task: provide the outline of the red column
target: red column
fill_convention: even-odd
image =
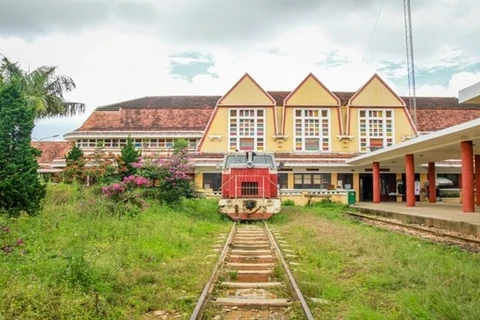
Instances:
[[[380,167],[379,162],[373,162],[373,203],[380,203]]]
[[[428,165],[428,170],[429,190],[429,202],[432,203],[436,203],[436,177],[435,166],[435,162],[429,162]]]
[[[476,190],[476,205],[480,206],[480,155],[476,155],[474,156],[475,162],[475,172]]]
[[[462,141],[461,144],[462,173],[463,202],[463,212],[475,212],[474,197],[474,190],[473,179],[474,175],[473,170],[473,150],[472,141]]]
[[[415,182],[414,161],[414,155],[412,154],[406,154],[405,157],[406,182],[406,197],[407,207],[414,207],[415,205]]]

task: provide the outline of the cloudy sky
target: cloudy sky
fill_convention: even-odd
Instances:
[[[67,96],[69,100],[87,103],[86,115],[67,119],[55,119],[38,122],[33,136],[38,139],[58,134],[62,135],[79,127],[95,107],[149,95],[188,94],[223,94],[247,71],[267,90],[293,90],[310,71],[333,91],[355,91],[377,71],[399,94],[406,94],[407,88],[403,6],[402,0],[234,0],[104,1],[84,1],[54,0],[46,1],[0,0],[0,53],[30,69],[43,65],[57,65],[60,73],[72,77],[78,88]],[[461,1],[443,0],[422,1],[412,0],[412,18],[418,95],[457,96],[459,90],[480,80],[480,22],[480,0]]]

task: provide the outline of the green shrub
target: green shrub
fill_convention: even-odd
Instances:
[[[291,200],[290,199],[282,201],[282,206],[295,206],[295,204],[294,200]]]

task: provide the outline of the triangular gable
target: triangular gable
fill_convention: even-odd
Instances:
[[[340,99],[336,96],[311,73],[297,86],[297,88],[293,91],[285,98],[284,103],[285,106],[340,106]]]
[[[248,106],[246,105],[255,106],[275,106],[276,103],[274,99],[262,88],[255,81],[247,72],[217,103],[218,106]]]
[[[350,99],[348,102],[348,105],[353,106],[370,107],[368,106],[376,107],[374,106],[383,107],[406,107],[405,102],[388,86],[385,81],[381,79],[379,75],[375,73]]]

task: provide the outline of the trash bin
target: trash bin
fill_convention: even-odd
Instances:
[[[347,194],[348,205],[355,204],[356,202],[356,192],[354,191],[348,191]]]

